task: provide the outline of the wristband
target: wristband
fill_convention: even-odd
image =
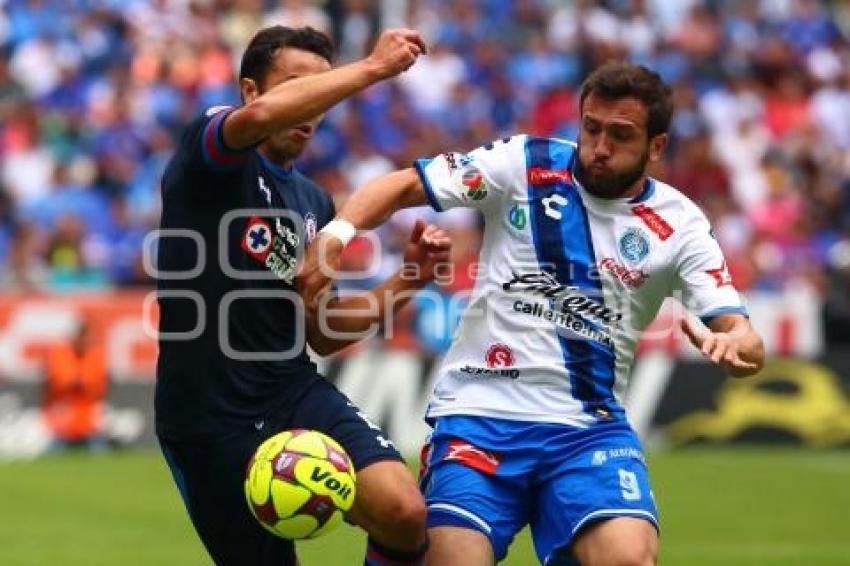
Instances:
[[[341,241],[344,248],[356,235],[357,230],[349,221],[340,219],[334,219],[323,227],[320,231],[320,233],[324,233],[335,237]]]

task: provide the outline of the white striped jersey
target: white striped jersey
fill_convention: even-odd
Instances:
[[[704,320],[725,312],[747,313],[731,281],[721,251],[702,212],[692,201],[670,186],[650,178],[637,198],[604,199],[592,196],[575,179],[572,172],[578,156],[575,143],[520,135],[480,147],[468,154],[448,153],[415,162],[431,205],[438,211],[460,206],[477,208],[484,214],[485,226],[476,282],[453,343],[442,362],[426,417],[461,414],[586,426],[600,420],[625,418],[621,401],[640,334],[654,318],[666,296],[674,296]]]

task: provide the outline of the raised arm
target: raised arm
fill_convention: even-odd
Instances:
[[[223,125],[223,136],[225,144],[231,149],[238,150],[253,146],[274,132],[301,124],[325,112],[339,102],[376,82],[394,76],[410,67],[419,55],[427,51],[419,32],[407,29],[395,29],[384,32],[380,37],[372,53],[365,59],[321,73],[292,79],[279,84],[232,112]]]

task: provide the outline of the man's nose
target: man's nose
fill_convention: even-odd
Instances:
[[[611,147],[608,138],[605,134],[600,134],[596,139],[593,147],[594,153],[594,158],[607,158],[611,156]]]

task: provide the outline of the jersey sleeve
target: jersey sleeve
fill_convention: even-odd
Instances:
[[[735,313],[749,316],[741,297],[733,285],[722,250],[714,237],[708,221],[701,213],[691,219],[685,232],[681,236],[676,263],[678,286],[682,292],[682,299],[685,306],[699,317],[707,325],[714,317],[724,314]]]
[[[228,106],[219,106],[210,108],[188,126],[178,150],[183,154],[185,164],[195,172],[216,174],[227,173],[236,170],[247,161],[250,150],[233,150],[225,144],[223,136],[223,126],[226,119],[236,108]]]
[[[451,152],[441,154],[433,158],[417,159],[414,164],[424,186],[430,205],[439,212],[456,207],[470,207],[485,211],[494,209],[503,202],[513,186],[521,186],[525,175],[524,136],[515,136],[484,145],[466,154]]]

